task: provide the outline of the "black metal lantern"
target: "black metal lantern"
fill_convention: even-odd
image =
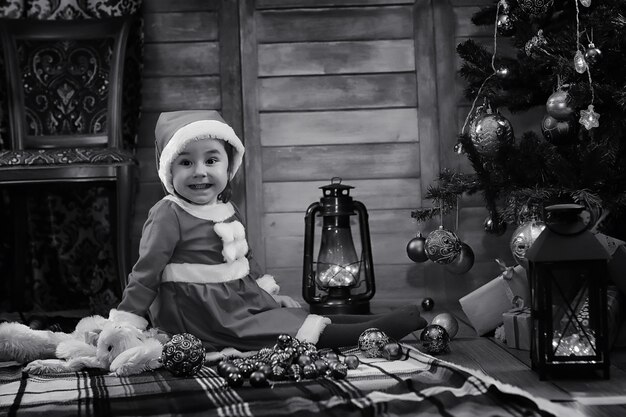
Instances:
[[[539,375],[540,379],[545,379],[548,373],[580,375],[581,371],[602,371],[604,378],[609,378],[609,363],[607,309],[607,261],[610,255],[587,228],[582,219],[583,206],[572,204],[562,204],[545,207],[545,217],[546,227],[526,253],[526,258],[529,262],[529,277],[531,289],[531,315],[532,323],[531,346],[531,366]]]
[[[350,196],[352,186],[341,184],[341,178],[336,177],[331,180],[331,184],[320,187],[323,191],[322,198],[308,207],[305,217],[305,230],[303,280],[303,298],[310,306],[311,313],[326,315],[331,314],[369,314],[369,301],[375,293],[374,274],[367,212],[364,205]],[[357,255],[350,226],[350,217],[358,214],[361,255]],[[319,254],[314,261],[314,253],[315,220],[316,216],[322,217],[322,225]]]

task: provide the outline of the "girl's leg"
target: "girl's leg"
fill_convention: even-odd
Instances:
[[[390,337],[398,340],[404,337],[413,331],[417,330],[426,326],[426,321],[422,318],[416,305],[410,305],[395,310],[387,314],[376,316],[370,316],[370,320],[366,321],[349,323],[339,323],[334,320],[335,316],[331,316],[333,323],[327,326],[322,333],[317,344],[318,348],[330,348],[355,345],[358,341],[359,336],[367,329],[372,327],[377,328],[382,331]]]

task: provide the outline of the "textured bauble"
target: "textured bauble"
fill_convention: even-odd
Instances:
[[[439,354],[448,351],[449,347],[450,338],[446,330],[442,326],[435,324],[431,324],[424,328],[420,336],[420,340],[423,348],[430,354]]]
[[[432,261],[441,264],[449,264],[457,257],[461,250],[461,241],[455,233],[447,230],[440,226],[440,228],[431,232],[427,237],[425,243],[425,251],[428,258]]]
[[[389,360],[397,360],[401,358],[403,353],[402,348],[398,342],[392,342],[385,345],[383,349],[381,354],[384,359]]]
[[[512,19],[509,14],[502,14],[498,16],[497,23],[497,31],[499,35],[504,36],[510,36],[514,34],[515,30],[514,24]]]
[[[425,245],[426,239],[419,233],[416,237],[410,240],[407,245],[406,249],[408,257],[414,262],[419,263],[427,261],[428,257],[425,250]]]
[[[421,304],[424,311],[430,311],[434,308],[435,304],[435,302],[432,298],[428,297],[427,297],[422,300]]]
[[[369,328],[364,331],[359,337],[358,342],[358,347],[361,352],[363,352],[366,357],[374,358],[375,357],[380,357],[382,350],[386,344],[390,341],[389,337],[382,331],[376,328]]]
[[[586,61],[589,65],[595,65],[601,60],[602,54],[600,50],[592,43],[590,43],[586,51],[584,56]]]
[[[188,376],[195,375],[201,369],[204,362],[205,349],[200,339],[189,333],[174,334],[171,340],[164,344],[161,359],[164,367],[174,375],[179,376]]]
[[[486,233],[492,234],[496,236],[500,236],[504,234],[507,228],[507,223],[499,219],[495,222],[492,216],[487,216],[483,223],[483,227]]]
[[[505,117],[498,113],[487,113],[477,118],[470,132],[470,138],[473,145],[479,155],[488,159],[495,158],[504,144],[512,144],[514,141],[514,135],[512,125]]]
[[[548,97],[546,104],[546,110],[549,115],[558,120],[567,120],[571,119],[574,115],[575,111],[573,104],[573,100],[571,96],[567,91],[562,90],[558,90]]]
[[[518,0],[518,4],[520,8],[525,13],[532,18],[541,18],[546,16],[551,9],[553,4],[553,0]]]
[[[357,356],[355,355],[347,355],[344,360],[344,362],[348,368],[349,369],[355,369],[359,366],[360,362]]]
[[[456,258],[450,263],[445,265],[446,270],[454,274],[458,275],[467,273],[474,265],[475,257],[474,253],[470,246],[465,243],[462,243],[460,252]]]
[[[528,265],[528,262],[525,256],[527,251],[545,228],[545,223],[537,220],[530,220],[519,226],[512,234],[510,242],[510,249],[515,260],[518,264],[527,269]]]
[[[556,146],[567,145],[572,143],[576,139],[577,135],[578,126],[573,119],[567,120],[558,120],[547,114],[543,119],[541,129],[544,137],[547,141]]]
[[[458,320],[452,314],[448,313],[440,313],[432,319],[430,324],[434,324],[439,325],[445,329],[450,339],[454,338],[458,332],[459,328]]]

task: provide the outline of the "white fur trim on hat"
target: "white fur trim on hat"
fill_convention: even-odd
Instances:
[[[276,283],[275,278],[271,275],[266,274],[255,280],[259,287],[271,295],[277,295],[280,290],[280,286]]]
[[[148,325],[148,321],[144,318],[133,313],[119,310],[115,309],[111,309],[109,315],[109,320],[118,325],[126,325],[134,327],[141,330],[145,330]]]
[[[199,120],[188,124],[178,129],[167,143],[161,153],[158,170],[159,177],[167,191],[171,194],[175,194],[173,186],[171,168],[172,163],[190,141],[208,137],[223,140],[232,145],[235,151],[231,162],[230,173],[230,179],[232,179],[242,163],[243,155],[245,151],[245,147],[232,128],[227,124],[217,120]]]
[[[328,325],[332,323],[330,318],[313,314],[309,314],[304,321],[302,325],[298,331],[296,337],[299,341],[308,342],[315,344],[319,341],[319,337],[326,327]]]

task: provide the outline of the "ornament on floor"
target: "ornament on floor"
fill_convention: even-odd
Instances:
[[[527,270],[528,262],[525,256],[527,251],[545,228],[545,222],[538,220],[529,220],[518,227],[512,234],[510,242],[510,250],[516,262]]]
[[[454,260],[450,263],[445,265],[445,268],[450,272],[458,275],[466,273],[474,266],[475,256],[473,251],[469,245],[463,242],[461,244],[461,249],[459,253]]]
[[[426,254],[431,261],[440,264],[449,264],[457,257],[461,250],[461,242],[456,234],[440,226],[437,230],[430,232],[425,241],[425,246]]]
[[[588,67],[583,54],[579,49],[575,54],[574,59],[574,67],[576,71],[580,74],[582,74],[586,71]]]
[[[551,94],[546,103],[546,110],[548,115],[558,120],[569,120],[574,116],[575,112],[573,100],[568,91],[566,91],[567,86],[561,86],[558,90]]]
[[[599,121],[600,115],[594,111],[594,107],[591,103],[586,110],[581,110],[580,113],[579,123],[584,126],[588,131],[599,126]]]
[[[427,261],[428,257],[425,250],[425,244],[426,240],[419,231],[418,235],[409,241],[406,248],[407,254],[408,256],[413,262],[420,263]]]
[[[472,143],[478,154],[487,159],[495,158],[501,148],[505,144],[512,144],[514,140],[513,128],[509,120],[497,112],[492,112],[489,108],[486,113],[476,117],[475,121],[470,126],[470,138]]]
[[[432,324],[426,326],[421,333],[420,340],[423,348],[429,353],[435,355],[450,351],[449,348],[450,337],[444,327],[436,324]]]
[[[359,336],[358,343],[358,348],[365,356],[370,358],[381,357],[382,351],[385,345],[389,343],[390,341],[389,337],[382,331],[376,328],[368,328]]]
[[[532,18],[541,18],[546,17],[550,10],[553,4],[553,0],[518,0],[518,4],[521,10],[525,13]]]
[[[574,119],[564,120],[559,120],[549,115],[546,115],[542,122],[541,128],[543,136],[547,141],[556,146],[570,144],[576,139],[578,129]]]
[[[201,369],[204,362],[205,349],[200,339],[193,335],[188,333],[175,334],[169,341],[164,344],[161,359],[164,367],[176,376],[190,376],[194,375]]]
[[[489,214],[485,219],[483,223],[483,227],[486,233],[492,234],[496,236],[500,236],[504,234],[507,228],[507,224],[501,218],[494,222],[493,216]]]
[[[382,350],[381,356],[387,360],[397,360],[401,358],[403,353],[402,346],[401,348],[400,344],[394,341],[385,345]]]
[[[513,35],[515,32],[515,28],[513,20],[509,14],[504,13],[498,16],[496,25],[498,34],[507,37]]]
[[[547,45],[547,41],[543,34],[543,30],[541,29],[537,31],[537,35],[533,36],[525,45],[524,49],[527,56],[535,58],[539,57],[538,51],[542,50],[543,46]]]
[[[423,299],[421,304],[424,311],[431,311],[434,307],[435,303],[433,299],[429,297],[427,297]]]
[[[444,328],[447,332],[450,339],[453,339],[456,335],[459,329],[458,321],[452,314],[448,313],[440,313],[432,319],[430,324],[434,324],[439,325]]]
[[[587,63],[592,66],[596,65],[601,59],[602,58],[602,54],[600,49],[596,47],[594,43],[592,41],[588,46],[584,56]]]

